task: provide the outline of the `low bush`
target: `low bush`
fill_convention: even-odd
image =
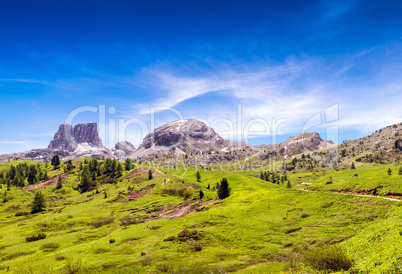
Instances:
[[[66,256],[59,253],[58,253],[56,254],[55,255],[55,259],[58,261],[67,259],[66,258]]]
[[[121,224],[124,225],[129,225],[142,223],[145,221],[139,218],[123,218],[121,219],[120,220]]]
[[[192,194],[187,187],[181,186],[177,187],[171,187],[163,189],[162,192],[163,194],[176,195],[183,197],[184,199],[188,199],[191,195]]]
[[[35,236],[36,235],[34,235],[30,237],[27,237],[26,240],[28,242],[38,241],[39,240],[44,239],[46,238],[46,234],[42,233]]]
[[[156,268],[159,273],[168,273],[168,272],[172,273],[173,271],[173,266],[169,266],[168,264],[159,264],[161,265],[157,265]]]
[[[70,274],[74,274],[79,272],[81,270],[82,266],[82,261],[80,260],[71,260],[67,261],[63,268],[61,270],[62,273]]]
[[[93,254],[101,254],[106,253],[110,251],[110,249],[98,248],[99,249],[95,249],[93,252]]]
[[[48,243],[44,244],[39,248],[45,252],[48,252],[53,251],[59,248],[61,246],[57,243]]]
[[[303,258],[303,262],[308,265],[315,269],[325,271],[336,271],[349,270],[353,266],[353,262],[346,254],[343,249],[337,246],[331,246],[329,247],[324,247],[312,249],[308,249],[304,254]]]
[[[29,212],[17,212],[15,215],[16,217],[21,216],[25,216],[29,214]]]
[[[88,223],[90,225],[95,228],[97,228],[105,225],[110,224],[114,222],[114,218],[100,218],[98,219],[97,219],[93,221]]]
[[[203,247],[199,244],[195,244],[191,246],[195,249],[193,250],[197,252],[202,251]]]
[[[5,261],[15,259],[15,258],[27,255],[30,255],[35,253],[35,251],[19,251],[12,253],[2,257],[1,260],[1,261]]]
[[[152,259],[148,257],[146,257],[141,260],[141,265],[145,267],[146,266],[150,266],[152,263]]]
[[[110,238],[109,243],[115,243],[115,239],[111,239]]]

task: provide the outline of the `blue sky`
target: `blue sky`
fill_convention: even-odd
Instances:
[[[228,127],[222,121],[232,121],[234,126],[232,138],[237,140],[249,121],[282,121],[277,128],[278,142],[301,132],[310,118],[321,112],[321,124],[316,121],[308,131],[318,131],[324,135],[329,125],[339,127],[338,141],[360,137],[390,124],[402,122],[401,102],[402,84],[402,1],[148,1],[15,1],[0,2],[0,126],[0,153],[23,151],[46,146],[61,123],[65,122],[71,111],[84,106],[115,108],[106,117],[106,146],[112,146],[116,140],[127,139],[137,145],[146,132],[139,122],[116,134],[113,120],[142,121],[150,129],[150,107],[160,107],[155,116],[155,126],[180,118],[194,118],[203,119],[222,135]],[[86,112],[75,116],[73,123],[99,121],[99,113]],[[335,105],[339,110],[335,121],[325,121],[324,110]],[[270,139],[261,137],[248,139],[251,143],[269,143]],[[251,128],[257,131],[262,129],[262,124],[255,123]],[[242,111],[242,124],[238,118],[239,104]]]

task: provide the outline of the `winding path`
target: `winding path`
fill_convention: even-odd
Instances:
[[[377,196],[373,195],[357,194],[351,193],[333,192],[332,191],[328,192],[322,191],[313,191],[304,189],[300,189],[300,191],[311,192],[318,192],[329,193],[341,195],[350,195],[359,197],[363,197],[378,198],[387,200],[392,201],[402,202],[402,200],[397,199],[393,198]]]

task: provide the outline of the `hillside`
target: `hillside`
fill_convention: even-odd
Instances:
[[[49,163],[38,163],[34,161],[13,161],[0,165],[0,270],[22,273],[115,273],[119,271],[126,273],[224,273],[228,272],[251,273],[277,273],[289,271],[296,273],[317,273],[318,269],[308,258],[318,258],[321,253],[342,254],[346,266],[342,268],[325,268],[333,271],[352,268],[356,272],[383,273],[402,266],[398,248],[402,243],[400,222],[402,199],[402,172],[398,139],[402,125],[387,127],[361,139],[348,141],[339,146],[323,141],[317,133],[307,133],[293,137],[274,148],[270,146],[249,147],[242,143],[237,149],[222,139],[229,149],[218,151],[204,141],[212,139],[220,140],[216,134],[191,120],[189,125],[201,130],[181,131],[171,130],[173,123],[162,129],[156,129],[156,136],[148,136],[138,150],[128,142],[117,144],[115,150],[127,154],[143,153],[143,158],[122,161],[106,158],[85,158],[63,161],[55,168]],[[39,212],[31,212],[32,201],[39,191],[44,195],[46,210]],[[227,199],[219,199],[217,191],[218,184],[225,177],[229,183],[231,194]],[[369,153],[381,156],[381,161],[365,161],[362,156]],[[177,134],[187,142],[171,144],[168,137]],[[172,147],[181,152],[175,156],[169,153]],[[194,147],[187,146],[189,141]]]
[[[55,170],[49,165],[39,164],[40,171],[46,171],[50,178],[54,177],[53,185],[32,189],[3,185],[3,201],[0,205],[1,223],[0,227],[1,269],[12,271],[31,271],[35,273],[52,273],[79,266],[82,272],[151,272],[157,273],[171,271],[195,273],[243,271],[253,273],[279,272],[289,267],[289,261],[281,256],[287,252],[304,253],[305,248],[342,243],[361,269],[373,269],[372,262],[353,254],[354,250],[359,250],[359,241],[353,238],[366,228],[379,226],[383,222],[388,222],[388,213],[399,209],[399,203],[385,200],[317,192],[304,192],[286,188],[286,183],[278,185],[251,176],[249,171],[238,173],[201,170],[201,182],[197,182],[194,169],[190,168],[186,174],[178,170],[153,170],[154,179],[148,180],[148,168],[135,165],[131,171],[123,171],[121,176],[108,184],[108,175],[100,175],[93,190],[82,193],[78,190],[81,162],[84,170],[91,161],[82,159],[71,162],[76,167],[67,173],[63,173],[63,168]],[[39,190],[46,196],[47,210],[36,214],[28,214],[34,193]],[[216,182],[224,177],[228,178],[233,195],[220,201],[214,189]],[[45,239],[27,243],[25,238],[45,233]],[[391,268],[392,254],[383,258],[383,269]],[[0,166],[0,172],[6,172],[17,161]],[[57,189],[57,176],[62,173],[62,188]],[[106,161],[99,161],[97,166],[104,171]],[[198,193],[201,188],[206,196],[200,201]]]

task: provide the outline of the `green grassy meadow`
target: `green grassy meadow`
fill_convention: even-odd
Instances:
[[[147,171],[136,172],[131,178],[124,178],[132,171],[124,171],[122,177],[114,183],[98,184],[96,189],[83,193],[77,190],[80,173],[76,168],[63,181],[63,187],[57,190],[55,185],[29,191],[17,187],[2,185],[0,197],[7,196],[7,201],[0,204],[0,272],[23,273],[221,273],[229,272],[250,273],[291,273],[292,266],[283,254],[302,254],[306,249],[332,245],[341,246],[355,263],[355,269],[372,273],[390,272],[401,257],[402,229],[400,202],[368,197],[334,194],[329,191],[348,189],[353,191],[373,188],[382,185],[381,192],[402,192],[400,178],[397,174],[387,175],[388,166],[372,167],[363,169],[340,171],[326,171],[318,176],[312,172],[288,173],[293,185],[291,189],[262,180],[246,172],[221,172],[201,170],[201,182],[197,182],[195,168],[190,168],[183,177],[181,171],[159,172],[154,170],[154,178],[149,181]],[[47,210],[34,214],[28,214],[35,192],[39,190],[45,195]],[[232,196],[220,201],[213,187],[225,176],[232,190]],[[55,170],[40,163],[41,168],[48,170],[49,178],[63,173],[62,169]],[[310,182],[311,192],[301,191],[295,185],[303,181]],[[46,234],[46,238],[28,243],[25,238],[42,233]],[[301,262],[298,266],[300,273],[317,273]],[[0,172],[5,172],[14,163],[1,164]],[[133,191],[141,193],[140,197],[130,200]],[[202,200],[198,199],[200,189],[206,194]],[[186,237],[177,237],[183,230],[188,230]],[[84,159],[73,161],[77,167]],[[330,176],[334,183],[327,185]],[[357,172],[359,177],[350,177]],[[71,272],[77,267],[79,272]]]

